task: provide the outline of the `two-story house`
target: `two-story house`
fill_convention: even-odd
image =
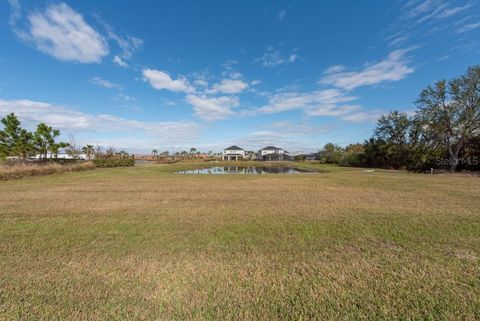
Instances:
[[[258,151],[257,159],[263,161],[282,161],[289,160],[290,158],[288,151],[283,150],[285,149],[274,147],[276,146],[268,146]]]
[[[240,159],[243,159],[246,155],[246,150],[243,149],[237,146],[234,145],[227,148],[223,150],[222,160],[232,161],[236,161]]]

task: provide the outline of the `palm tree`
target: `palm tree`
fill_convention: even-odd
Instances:
[[[88,160],[91,160],[92,157],[95,152],[95,149],[93,145],[87,145],[83,147],[82,148],[83,153],[85,153]]]
[[[158,156],[158,151],[155,149],[153,149],[152,152],[152,157],[155,158],[156,158],[157,154]]]

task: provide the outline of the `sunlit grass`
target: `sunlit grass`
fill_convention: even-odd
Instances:
[[[310,165],[325,172],[313,175],[178,175],[172,171],[211,164],[173,164],[67,173],[0,183],[0,320],[255,320],[393,320],[475,320],[480,318],[480,179],[473,177],[435,176],[386,171],[365,172],[360,169],[345,169],[333,166]]]

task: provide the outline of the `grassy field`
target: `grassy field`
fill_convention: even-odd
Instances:
[[[318,174],[286,175],[179,175],[171,171],[192,166],[178,164],[95,170],[0,182],[0,320],[480,320],[480,181],[479,177],[410,174],[390,171],[365,172],[361,170],[314,165],[326,171]]]

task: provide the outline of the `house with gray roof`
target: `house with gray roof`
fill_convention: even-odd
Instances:
[[[233,161],[237,161],[244,158],[246,155],[246,150],[243,149],[235,145],[229,147],[224,149],[222,157],[222,160]]]
[[[257,158],[258,160],[265,161],[283,161],[290,160],[289,152],[281,148],[280,148],[273,146],[268,146],[258,151]]]

